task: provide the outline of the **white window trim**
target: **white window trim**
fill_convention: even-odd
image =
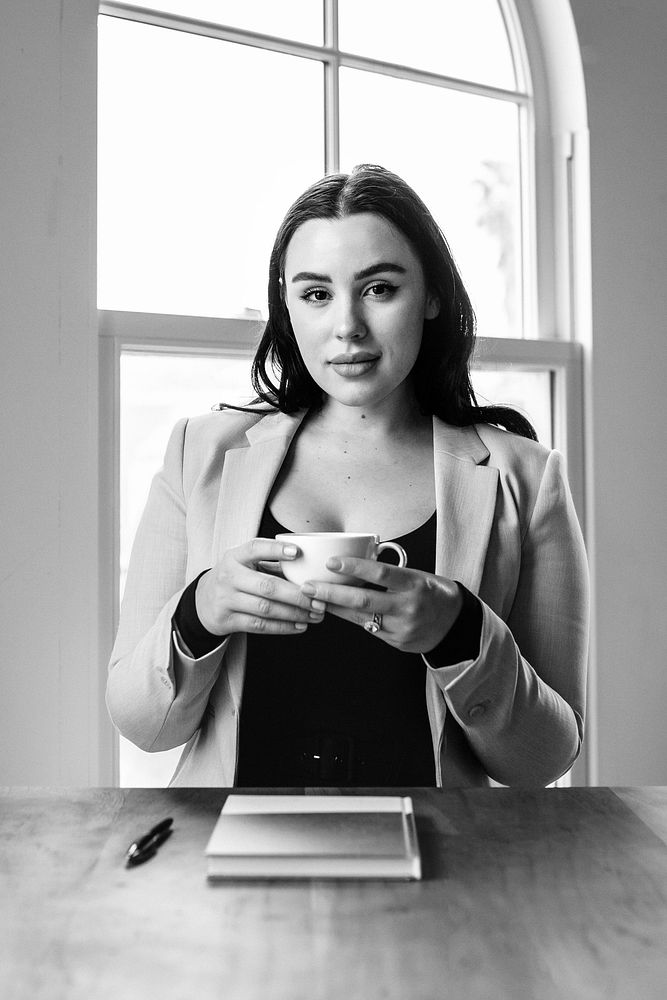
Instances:
[[[324,17],[324,40],[322,45],[291,40],[212,22],[160,12],[116,0],[99,3],[99,14],[239,44],[262,48],[322,63],[324,71],[324,173],[331,173],[340,170],[339,129],[339,68],[348,68],[394,77],[400,79],[508,102],[516,106],[519,114],[519,141],[520,147],[519,180],[521,189],[520,258],[523,268],[520,328],[526,338],[537,332],[535,246],[536,223],[534,189],[534,121],[532,87],[528,53],[523,43],[522,30],[513,0],[498,0],[513,56],[517,87],[513,89],[502,88],[342,51],[338,46],[338,0],[322,0]]]
[[[598,783],[598,735],[595,560],[592,383],[592,300],[590,172],[588,120],[584,74],[575,24],[569,0],[513,0],[530,63],[537,71],[532,75],[535,116],[535,205],[540,221],[536,250],[539,311],[538,326],[542,337],[577,342],[581,347],[581,421],[577,451],[578,472],[571,457],[570,474],[579,476],[581,483],[578,511],[587,545],[591,582],[591,623],[587,701],[586,738],[582,757],[573,770],[574,783],[593,785]]]
[[[521,92],[508,91],[339,52],[333,28],[337,0],[325,0],[325,46],[315,46],[110,2],[99,4],[99,12],[266,48],[325,62],[325,162],[328,171],[338,169],[338,95],[335,68],[342,65],[511,101],[521,107],[523,203],[536,206],[522,222],[523,261],[537,260],[535,275],[524,274],[524,326],[551,339],[478,339],[474,365],[551,371],[553,382],[553,444],[565,454],[575,503],[586,535],[592,538],[591,416],[586,403],[590,381],[590,251],[588,139],[583,82],[576,36],[568,0],[500,0],[508,29],[515,41],[524,36],[528,62],[544,68],[544,77],[531,82],[524,78]],[[101,566],[107,569],[100,575],[101,645],[110,647],[118,617],[119,505],[119,370],[121,353],[126,350],[215,354],[230,357],[251,357],[263,323],[252,320],[229,320],[100,310],[100,460]],[[585,757],[572,769],[574,783],[593,784],[597,781],[595,677],[593,657],[588,704],[588,732]],[[100,746],[101,773],[118,775],[116,738],[112,747]],[[532,83],[540,128],[535,134],[536,168],[530,155],[534,129],[531,91]],[[564,74],[563,57],[574,65]],[[571,95],[562,94],[569,78]]]

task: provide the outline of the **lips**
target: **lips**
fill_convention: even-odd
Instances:
[[[377,360],[380,356],[366,351],[359,351],[359,352],[340,354],[331,359],[329,363],[333,365],[354,365]]]
[[[356,352],[351,354],[344,354],[334,357],[329,363],[337,375],[345,379],[353,379],[364,376],[373,370],[380,358],[380,355],[375,355],[368,352]]]

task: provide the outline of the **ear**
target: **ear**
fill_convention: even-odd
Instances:
[[[429,293],[427,294],[424,317],[427,320],[435,319],[439,315],[440,309],[440,301],[437,296]]]

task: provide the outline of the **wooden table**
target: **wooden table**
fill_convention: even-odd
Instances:
[[[648,1000],[667,997],[667,789],[596,789],[401,791],[413,795],[424,870],[422,883],[344,882],[206,882],[203,849],[227,792],[218,789],[112,790],[0,790],[0,995],[5,1000],[118,1000],[184,998],[317,1000],[321,998],[423,1000],[544,1000],[578,998]],[[174,816],[174,834],[151,861],[133,870],[124,868],[124,851],[135,836],[166,815]]]

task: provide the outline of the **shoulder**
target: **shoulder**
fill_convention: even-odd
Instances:
[[[257,424],[266,420],[270,421],[274,415],[274,411],[267,411],[266,414],[251,413],[225,409],[188,418],[185,426],[184,449],[190,454],[206,452],[212,447],[216,449],[226,449],[246,446],[248,442],[246,436],[248,431]]]
[[[267,408],[265,412],[242,412],[229,409],[214,411],[187,419],[184,434],[184,455],[186,459],[196,460],[208,456],[213,452],[217,455],[229,450],[248,447],[258,438],[280,432],[295,419],[276,410]]]
[[[479,424],[455,427],[436,420],[435,428],[437,448],[448,453],[458,459],[497,471],[503,491],[514,497],[514,501],[518,506],[531,510],[541,489],[546,485],[549,490],[560,490],[565,479],[562,457],[560,453],[534,441],[489,424]]]
[[[489,451],[488,465],[497,468],[505,491],[514,498],[515,504],[530,516],[540,500],[550,506],[561,504],[567,506],[571,505],[571,497],[564,458],[558,450],[548,448],[537,442],[489,425],[476,425],[477,432]]]
[[[502,472],[522,472],[532,478],[541,479],[551,456],[557,453],[538,442],[489,424],[477,424],[474,429],[488,450],[489,454],[488,465],[496,467]]]
[[[230,409],[215,411],[180,421],[174,433],[179,429],[184,482],[186,491],[202,476],[208,477],[209,472],[215,470],[216,474],[220,473],[228,452],[246,448],[268,438],[293,434],[304,414],[291,416],[269,407],[263,412],[242,412]]]
[[[481,424],[455,426],[434,418],[434,447],[438,450],[465,461],[498,469],[501,473],[522,470],[540,475],[553,452],[539,443],[490,424]]]

